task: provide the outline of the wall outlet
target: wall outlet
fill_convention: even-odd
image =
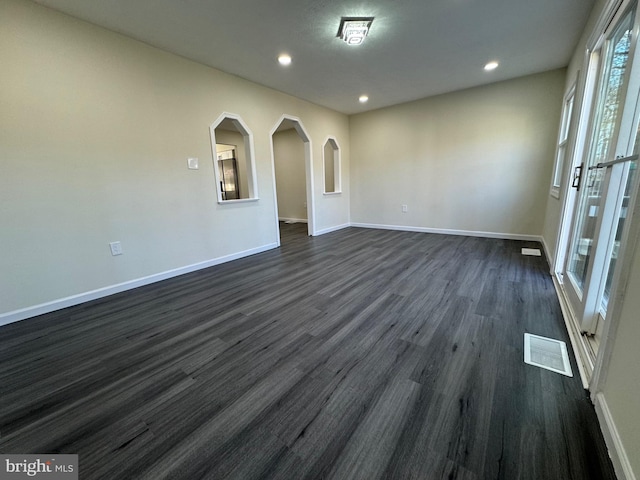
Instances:
[[[123,253],[122,246],[120,241],[115,241],[117,242],[112,242],[109,244],[110,246],[112,256],[122,255]]]
[[[198,159],[197,157],[192,157],[188,158],[188,168],[191,169],[197,169],[199,168]]]
[[[408,206],[406,205],[401,205],[402,213],[407,213],[408,211]]]

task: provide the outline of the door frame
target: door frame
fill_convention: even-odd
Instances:
[[[275,165],[275,156],[273,136],[283,121],[288,120],[294,124],[294,128],[303,142],[305,155],[306,198],[307,202],[307,211],[308,235],[313,237],[316,233],[315,226],[315,205],[313,165],[312,156],[312,141],[300,118],[286,114],[282,114],[270,131],[269,136],[271,155],[271,161],[273,184],[274,212],[276,227],[276,241],[278,248],[281,244],[280,235],[280,228],[278,215],[277,187]]]
[[[608,224],[613,221],[616,203],[612,201],[612,186],[619,185],[619,169],[607,169],[604,175],[603,188],[601,194],[590,252],[589,263],[581,290],[568,273],[568,267],[576,247],[578,222],[589,214],[577,207],[588,191],[587,180],[598,171],[592,171],[593,166],[584,164],[581,173],[582,191],[576,195],[572,210],[572,218],[562,272],[564,289],[570,309],[578,323],[579,330],[591,335],[595,333],[601,301],[599,296],[606,266],[606,253],[609,249],[602,241],[609,237]],[[587,78],[586,83],[592,83],[594,88],[584,94],[589,96],[586,103],[590,104],[586,140],[581,152],[581,159],[590,158],[593,146],[591,136],[596,128],[598,103],[602,100],[600,96],[609,77],[604,78],[604,70],[612,61],[607,52],[610,46],[609,41],[629,14],[633,13],[631,46],[628,56],[627,67],[624,73],[624,86],[619,99],[620,108],[613,131],[612,143],[609,147],[608,155],[615,155],[619,149],[621,129],[628,97],[627,92],[632,90],[632,70],[637,67],[636,54],[638,11],[633,12],[634,2],[624,2],[615,12],[614,16],[588,52],[589,74],[592,78]]]
[[[578,81],[580,77],[580,71],[578,71],[573,81],[563,97],[563,116],[567,101],[571,94],[574,102],[572,114],[569,120],[569,129],[565,153],[559,199],[561,203],[560,223],[555,245],[555,257],[551,269],[551,274],[561,279],[565,261],[574,206],[577,192],[572,186],[573,174],[579,164],[580,154],[584,140],[584,127],[579,123],[584,114],[581,110],[583,105],[581,92],[585,91],[585,87],[579,88]]]
[[[600,346],[595,358],[590,356],[588,342],[580,333],[580,327],[568,301],[562,273],[565,266],[558,262],[563,255],[558,253],[562,250],[568,251],[570,239],[566,228],[573,229],[573,218],[568,219],[568,215],[575,217],[575,203],[578,197],[571,189],[571,180],[572,166],[584,157],[587,146],[587,136],[591,129],[592,110],[594,105],[593,97],[596,87],[598,70],[592,61],[592,56],[601,42],[610,32],[609,25],[617,22],[636,2],[632,0],[610,0],[604,8],[589,37],[583,58],[583,70],[576,73],[576,95],[568,148],[571,153],[571,161],[565,161],[564,176],[561,192],[562,205],[552,274],[571,341],[575,351],[584,387],[590,390],[594,402],[597,393],[603,388],[612,354],[614,341],[620,319],[624,296],[630,274],[631,264],[631,257],[636,250],[640,235],[640,195],[636,189],[632,194],[635,198],[630,199],[628,213],[617,261],[618,268],[614,271],[609,301],[607,317],[602,334]],[[640,62],[637,58],[638,44],[638,22],[640,6],[637,8],[631,47],[635,50],[629,54],[633,64],[640,69]],[[629,83],[627,89],[638,88]],[[564,258],[565,263],[569,256],[566,252]],[[640,102],[636,108],[640,110]]]

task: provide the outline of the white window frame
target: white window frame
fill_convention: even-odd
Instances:
[[[554,164],[550,191],[550,195],[558,199],[560,198],[560,191],[562,184],[562,180],[563,172],[567,157],[567,151],[569,136],[571,129],[572,119],[574,111],[575,101],[576,85],[574,84],[568,91],[564,97],[561,120]]]

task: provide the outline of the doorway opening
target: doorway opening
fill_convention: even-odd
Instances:
[[[304,233],[309,236],[314,234],[313,184],[311,162],[311,141],[299,118],[283,115],[271,132],[271,139],[273,160],[275,191],[275,199],[278,224],[278,244],[296,234]]]

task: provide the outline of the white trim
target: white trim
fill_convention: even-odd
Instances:
[[[517,234],[479,231],[475,231],[448,229],[392,225],[358,223],[351,223],[351,226],[359,228],[366,228],[377,229],[394,230],[414,232],[442,234],[477,237],[517,240],[543,242],[543,237],[538,235]]]
[[[108,296],[125,291],[154,283],[231,261],[277,248],[278,244],[272,243],[258,247],[174,269],[109,286],[89,291],[63,298],[6,313],[0,314],[0,326],[26,319]]]
[[[553,276],[554,274],[554,270],[553,265],[555,262],[555,257],[552,257],[549,250],[547,243],[544,237],[545,236],[541,236],[541,244],[542,244],[545,256],[546,259],[550,268],[550,272]]]
[[[572,128],[572,121],[575,117],[574,112],[576,105],[576,99],[577,81],[574,81],[563,97],[563,104],[561,114],[560,125],[556,144],[554,165],[552,172],[552,178],[550,190],[550,195],[559,200],[560,198],[560,190],[563,185],[563,175],[570,174],[571,170],[567,171],[565,164],[568,158],[572,164],[573,158],[568,148],[571,144],[571,134],[576,130]],[[561,149],[564,149],[562,157],[562,163],[559,162]],[[572,111],[568,111],[567,106],[570,102]],[[557,179],[557,186],[555,183]]]
[[[308,222],[308,220],[307,219],[303,219],[286,217],[278,217],[278,221],[285,222],[303,223],[307,224]]]
[[[273,135],[280,124],[277,124],[270,132],[269,143],[270,149],[271,167],[272,183],[273,203],[274,209],[273,218],[275,221],[275,242],[278,248],[281,246],[281,242],[280,233],[278,213],[277,190],[276,180],[275,161],[275,155],[274,148]]]
[[[570,237],[578,192],[572,185],[572,174],[580,164],[584,155],[592,104],[591,100],[593,96],[597,74],[597,62],[593,63],[591,53],[587,50],[583,56],[582,70],[577,71],[573,84],[576,89],[574,96],[574,103],[567,144],[568,161],[565,161],[562,184],[560,218],[555,241],[555,255],[552,267],[552,273],[563,272],[568,248],[571,241]]]
[[[595,398],[595,409],[604,438],[618,479],[621,480],[637,480],[623,444],[603,393],[599,392]]]
[[[251,198],[236,199],[224,200],[218,200],[217,203],[221,205],[244,203],[256,202],[260,199],[258,197],[255,197]]]
[[[593,51],[598,48],[603,36],[608,32],[612,24],[616,23],[619,17],[625,13],[628,7],[632,4],[634,0],[608,0],[603,8],[597,21],[591,31],[591,33],[587,42],[587,48],[589,51]]]
[[[337,226],[330,227],[316,231],[316,236],[325,234],[340,230],[347,228],[348,228],[352,225],[348,224],[337,225]]]
[[[341,195],[342,193],[342,191],[336,191],[334,192],[323,192],[323,196],[330,196]]]

